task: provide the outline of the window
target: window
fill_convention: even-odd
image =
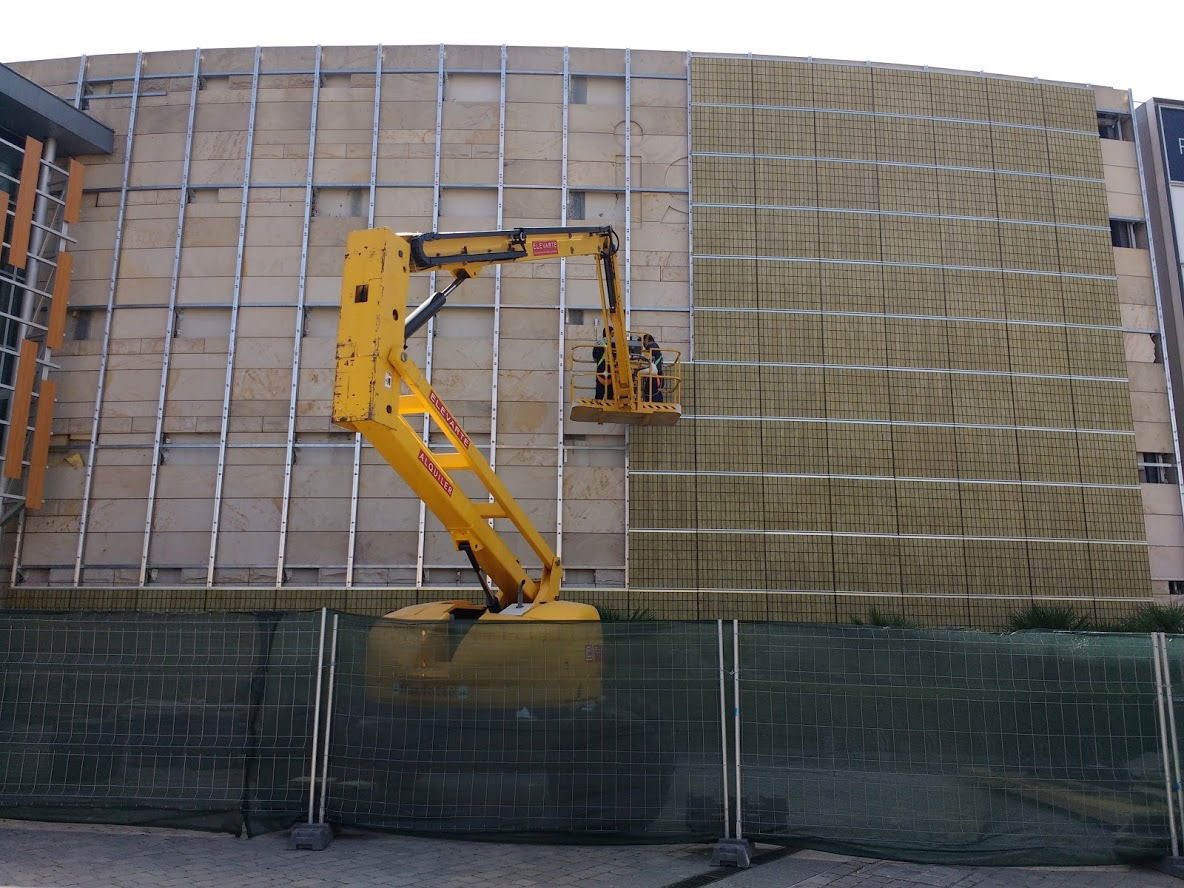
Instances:
[[[1117,219],[1111,218],[1110,222],[1112,245],[1115,247],[1147,249],[1146,227],[1145,222],[1127,219]]]
[[[584,309],[567,309],[566,324],[570,326],[582,326],[584,323]]]
[[[1184,580],[1168,580],[1168,590],[1170,595],[1184,595]]]
[[[74,320],[72,338],[76,341],[82,341],[88,339],[90,334],[91,318],[91,311],[87,310],[81,310],[72,312]]]
[[[582,220],[586,219],[586,192],[582,191],[569,191],[567,203],[567,216],[569,220]]]
[[[1124,141],[1134,141],[1131,117],[1127,114],[1107,112],[1098,112],[1098,129],[1100,138]]]
[[[587,104],[587,94],[588,78],[583,75],[575,75],[570,77],[570,91],[569,104]]]
[[[1149,453],[1145,452],[1140,454],[1139,471],[1140,482],[1147,483],[1177,484],[1179,479],[1173,453]]]

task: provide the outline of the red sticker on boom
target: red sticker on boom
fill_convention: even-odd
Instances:
[[[538,240],[532,242],[532,255],[536,257],[550,255],[558,255],[559,252],[557,240]]]
[[[429,401],[432,406],[436,408],[442,418],[448,427],[457,437],[466,449],[471,445],[471,439],[463,430],[458,422],[435,392],[431,391],[429,395]]]
[[[450,480],[446,477],[442,471],[428,456],[423,450],[419,450],[418,459],[449,496],[454,493],[454,487]]]

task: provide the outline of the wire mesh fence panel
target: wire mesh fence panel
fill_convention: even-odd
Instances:
[[[261,613],[255,615],[260,653],[252,679],[253,708],[245,752],[247,759],[244,812],[248,834],[253,834],[286,827],[307,815],[313,760],[313,727],[316,698],[321,616],[319,612]]]
[[[528,624],[412,623],[341,616],[329,762],[327,819],[340,824],[454,834],[595,837],[715,838],[722,830],[718,680],[715,624],[641,622]]]
[[[745,835],[879,856],[935,862],[1038,864],[1095,864],[1167,853],[1168,829],[1150,636],[1036,632],[999,636],[963,631],[741,624],[742,819]]]
[[[286,689],[268,692],[267,683],[279,679],[287,663],[270,664],[279,617],[247,614],[32,614],[8,613],[0,616],[0,817],[166,825],[239,832],[253,803],[272,815],[299,813],[308,786],[291,789],[287,779],[288,757],[307,756],[309,743],[305,715],[283,701],[299,699]]]

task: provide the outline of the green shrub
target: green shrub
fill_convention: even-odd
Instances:
[[[1052,630],[1085,631],[1094,628],[1090,617],[1080,614],[1070,605],[1059,605],[1034,603],[1009,617],[1005,627],[1007,632],[1015,632],[1029,630]]]
[[[850,622],[855,625],[864,626],[892,628],[914,629],[919,628],[917,624],[910,621],[903,617],[894,614],[881,612],[878,608],[870,607],[866,619],[854,615],[850,615]]]
[[[1155,603],[1142,605],[1135,613],[1118,621],[1114,630],[1124,632],[1149,632],[1184,633],[1184,607]]]

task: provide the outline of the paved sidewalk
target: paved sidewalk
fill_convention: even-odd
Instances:
[[[725,888],[1062,888],[1179,888],[1183,883],[1161,874],[1128,867],[1072,868],[1011,868],[932,866],[874,860],[807,851],[781,856],[771,847],[758,850],[775,856],[745,871],[709,868],[707,845],[589,846],[503,844],[408,837],[365,832],[345,832],[323,852],[287,851],[283,832],[242,841],[225,835],[178,830],[0,821],[0,887],[15,888],[66,888],[70,886],[117,886],[121,888],[219,888],[242,885],[252,888],[334,886],[390,886],[396,888],[666,888],[672,886],[716,885]]]

